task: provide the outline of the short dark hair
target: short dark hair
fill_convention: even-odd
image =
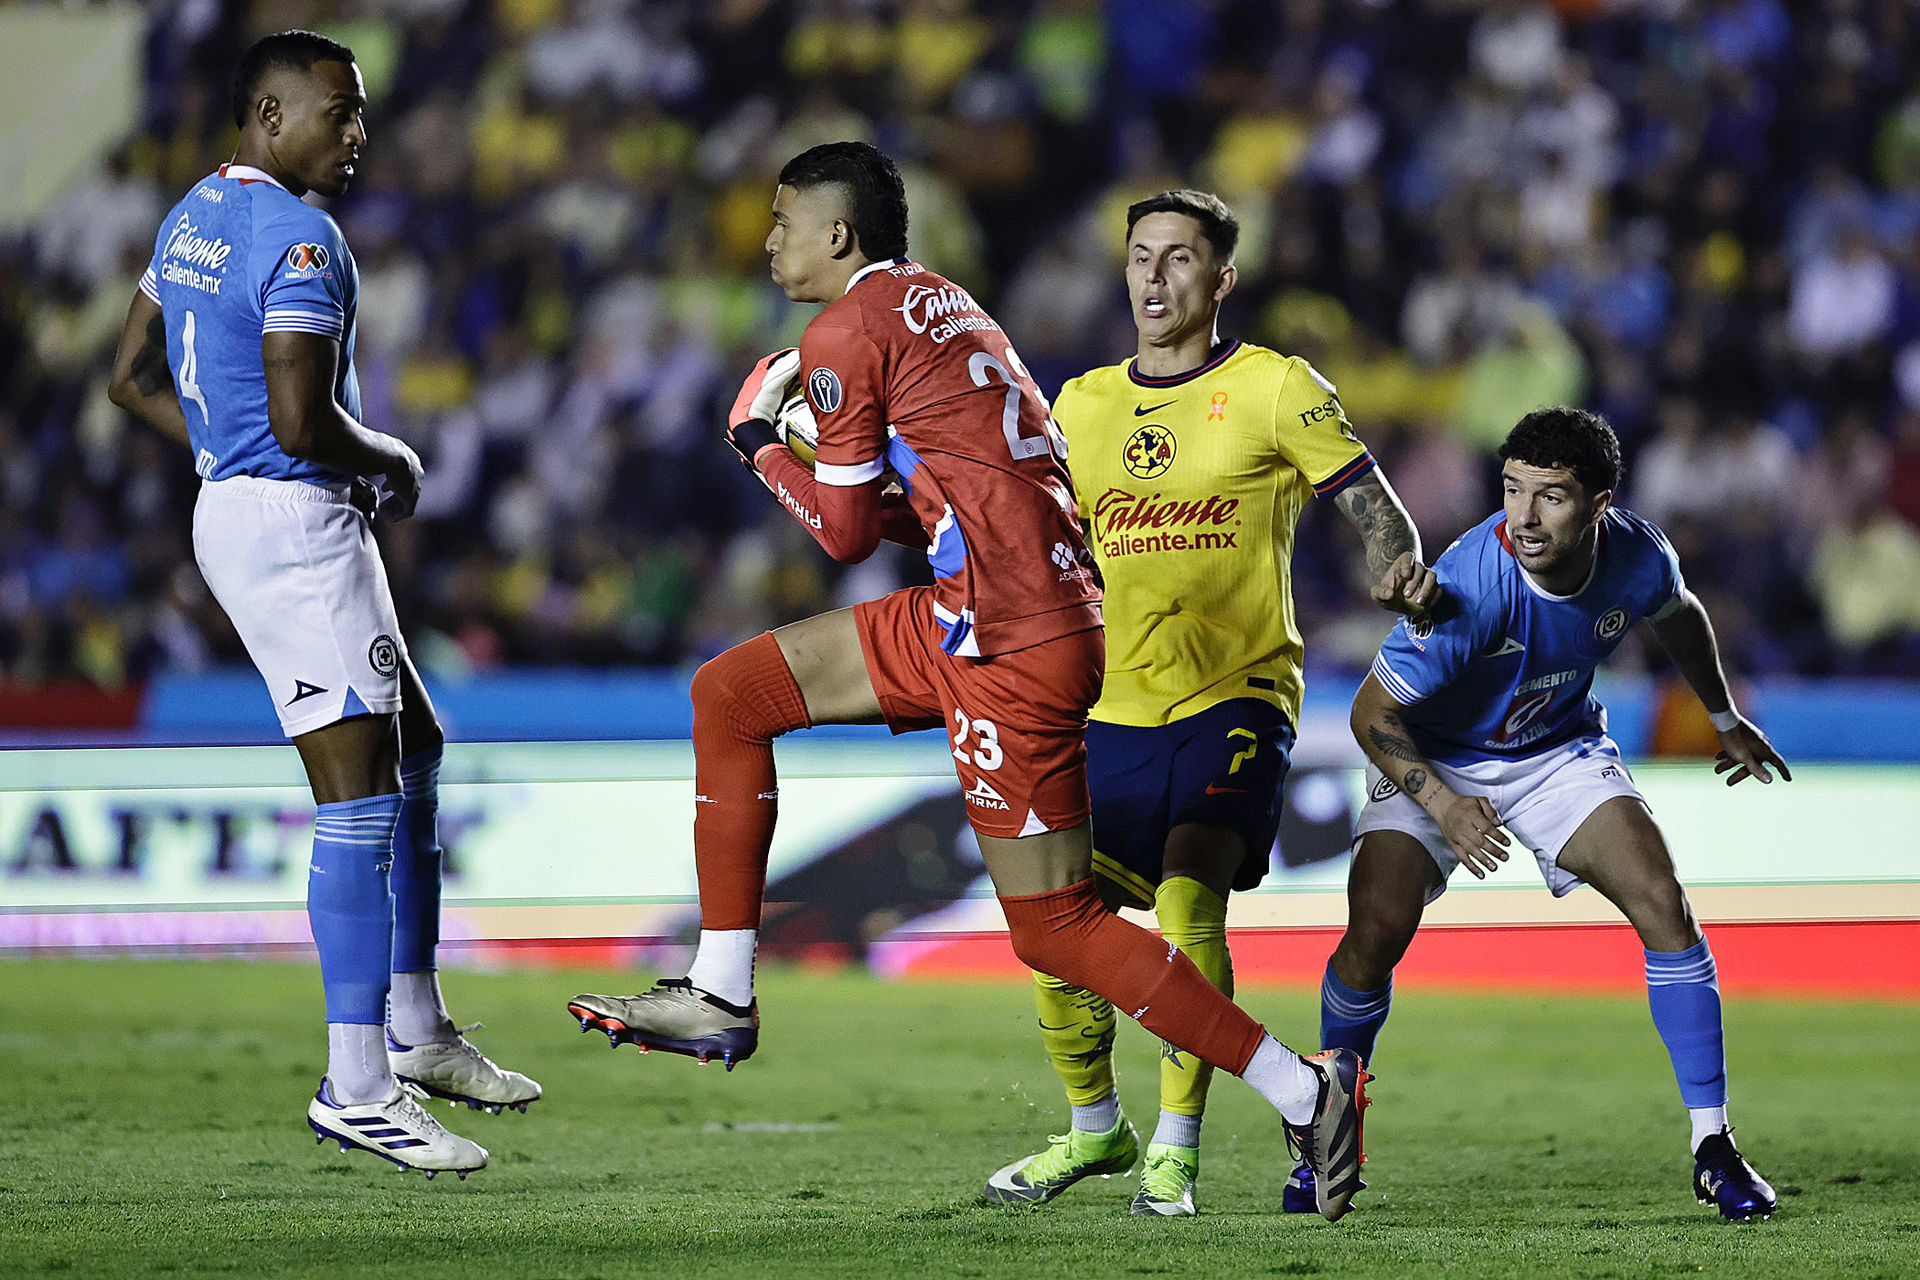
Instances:
[[[1588,410],[1562,406],[1535,410],[1522,418],[1498,450],[1501,460],[1513,460],[1542,469],[1569,469],[1589,496],[1618,489],[1623,473],[1621,451],[1615,432],[1601,415]]]
[[[1130,239],[1137,223],[1148,214],[1164,212],[1177,213],[1194,219],[1220,262],[1230,262],[1237,246],[1240,227],[1236,216],[1225,202],[1212,193],[1191,189],[1176,189],[1162,192],[1130,206],[1127,212],[1127,234]]]
[[[818,145],[789,160],[779,174],[778,183],[800,189],[832,184],[845,189],[849,210],[847,220],[857,236],[860,249],[871,262],[906,256],[908,235],[908,207],[902,179],[893,161],[875,147],[863,142],[837,142]]]
[[[293,29],[264,36],[252,44],[242,56],[235,78],[232,104],[236,125],[244,129],[257,97],[261,81],[275,68],[284,68],[305,72],[318,62],[339,62],[351,64],[356,60],[348,47],[312,31]]]

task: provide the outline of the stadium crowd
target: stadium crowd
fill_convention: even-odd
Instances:
[[[845,571],[828,561],[720,444],[722,413],[751,360],[796,338],[807,317],[768,283],[762,241],[779,163],[817,141],[864,137],[899,159],[909,188],[914,256],[980,296],[1046,387],[1133,349],[1119,262],[1126,203],[1169,185],[1202,185],[1227,197],[1245,223],[1230,333],[1309,357],[1336,385],[1436,554],[1498,503],[1490,449],[1527,408],[1576,401],[1605,412],[1627,448],[1626,504],[1667,527],[1740,672],[1920,674],[1920,7],[1902,0],[990,0],[255,0],[156,0],[149,10],[143,127],[28,231],[0,246],[0,672],[15,684],[75,676],[104,687],[244,656],[192,567],[190,462],[106,402],[106,363],[164,209],[232,147],[228,81],[240,47],[265,30],[312,26],[355,48],[373,101],[360,179],[335,208],[363,273],[357,358],[369,421],[413,442],[429,468],[418,518],[382,535],[404,623],[422,669],[447,675],[510,663],[673,664],[708,655],[760,629],[914,581],[925,561],[896,547]],[[1310,662],[1362,666],[1386,625],[1355,577],[1343,521],[1310,510],[1294,571]]]

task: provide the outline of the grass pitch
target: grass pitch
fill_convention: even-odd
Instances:
[[[1004,1210],[976,1200],[984,1177],[1064,1125],[1064,1106],[1037,1044],[1026,990],[1017,986],[919,985],[776,971],[765,978],[762,1053],[734,1074],[580,1035],[562,1005],[575,990],[633,990],[634,974],[445,975],[456,1018],[486,1020],[480,1045],[545,1082],[548,1097],[526,1116],[438,1112],[491,1150],[493,1166],[464,1183],[403,1174],[369,1156],[314,1146],[302,1114],[324,1065],[317,972],[289,963],[0,962],[0,1276],[821,1277],[1394,1276],[1920,1276],[1920,1006],[1733,1003],[1728,1014],[1736,1120],[1743,1145],[1784,1195],[1773,1221],[1731,1228],[1689,1195],[1685,1127],[1664,1055],[1641,1001],[1403,993],[1382,1042],[1368,1134],[1370,1188],[1338,1226],[1276,1212],[1288,1163],[1272,1113],[1237,1081],[1216,1080],[1196,1220],[1130,1220],[1131,1179],[1086,1182],[1046,1209]],[[1122,1094],[1142,1131],[1152,1126],[1156,1046],[1130,1026],[1122,1029]],[[1317,1006],[1308,992],[1254,992],[1246,1003],[1294,1042],[1311,1039]]]

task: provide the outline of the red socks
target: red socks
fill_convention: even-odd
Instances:
[[[777,809],[777,792],[772,739],[789,731],[811,727],[802,694],[772,634],[765,633],[708,661],[696,673],[691,688],[694,716],[692,735],[696,758],[694,842],[703,930],[759,929],[767,866]]]
[[[1000,898],[1018,958],[1031,968],[1099,994],[1167,1042],[1237,1076],[1243,1072],[1265,1034],[1264,1029],[1213,985],[1184,954],[1154,935],[1106,911],[1090,878],[1058,891]]]

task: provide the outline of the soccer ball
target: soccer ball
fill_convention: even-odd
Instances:
[[[789,384],[775,423],[777,434],[802,464],[811,470],[815,464],[818,436],[818,426],[812,409],[806,397],[803,380],[796,376]]]

